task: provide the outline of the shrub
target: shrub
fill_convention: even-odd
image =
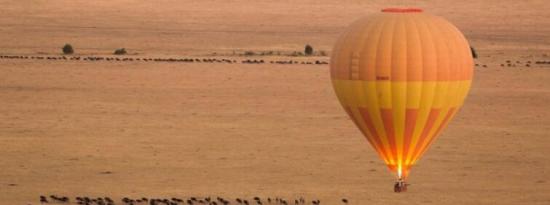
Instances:
[[[312,55],[314,51],[313,52],[313,47],[308,44],[304,46],[306,47],[305,48],[304,51],[305,55]]]
[[[114,52],[115,55],[122,55],[127,54],[127,50],[126,52],[125,48],[119,48],[121,49],[116,49]]]
[[[74,49],[73,49],[72,45],[68,44],[65,44],[62,48],[63,53],[66,54],[72,54],[74,53]]]
[[[250,56],[257,55],[252,51],[245,51],[244,55],[246,56]]]

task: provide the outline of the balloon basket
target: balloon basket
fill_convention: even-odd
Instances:
[[[407,188],[408,184],[404,181],[400,179],[394,184],[394,192],[397,193],[406,192],[407,190]]]

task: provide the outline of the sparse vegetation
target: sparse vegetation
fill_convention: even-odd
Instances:
[[[305,55],[309,55],[308,56],[313,54],[314,52],[313,47],[311,45],[307,44],[306,43],[304,50]]]
[[[121,49],[116,49],[114,52],[115,55],[123,55],[127,54],[127,50],[126,52],[125,48],[119,48]]]
[[[65,54],[72,54],[74,53],[74,49],[73,49],[72,45],[68,44],[65,44],[62,48],[62,52]]]
[[[256,55],[255,52],[251,51],[245,51],[244,54],[246,56],[252,56]]]
[[[298,56],[303,56],[304,54],[304,53],[296,51],[293,52],[289,55],[294,57]]]
[[[274,52],[272,51],[263,51],[261,54],[261,55],[265,55],[270,56],[274,54]]]

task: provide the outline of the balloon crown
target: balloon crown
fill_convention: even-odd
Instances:
[[[395,13],[419,13],[423,12],[423,10],[419,8],[386,8],[381,10],[382,12]]]

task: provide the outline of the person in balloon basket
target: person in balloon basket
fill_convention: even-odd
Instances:
[[[406,192],[407,190],[407,186],[410,184],[407,184],[404,180],[400,179],[395,183],[394,188],[394,192],[398,193],[401,192]]]

